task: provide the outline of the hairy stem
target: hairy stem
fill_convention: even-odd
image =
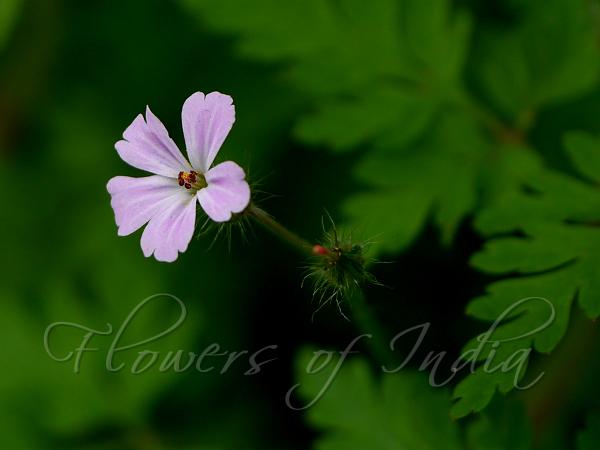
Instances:
[[[278,222],[269,214],[252,203],[251,203],[244,213],[246,215],[251,217],[270,232],[302,253],[314,256],[312,244],[286,228]]]

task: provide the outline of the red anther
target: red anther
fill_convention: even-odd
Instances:
[[[318,244],[314,245],[312,250],[313,252],[313,254],[318,255],[324,256],[330,253],[329,252],[325,247],[324,247]]]
[[[183,186],[185,182],[184,181],[184,180],[180,178],[178,182],[179,186]]]
[[[190,183],[186,183],[184,184],[186,189],[190,189],[191,188],[191,184]]]

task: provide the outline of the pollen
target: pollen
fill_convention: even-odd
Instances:
[[[192,170],[193,171],[188,172],[180,171],[178,175],[178,184],[188,190],[192,190],[196,191],[201,189],[207,187],[207,184],[204,175]]]

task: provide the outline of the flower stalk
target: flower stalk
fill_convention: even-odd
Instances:
[[[316,255],[313,251],[313,245],[293,232],[287,229],[273,218],[270,214],[258,207],[252,202],[244,212],[244,214],[254,219],[262,226],[276,236],[303,254],[311,256]]]
[[[310,264],[308,268],[308,275],[304,278],[310,278],[314,281],[315,295],[320,298],[322,304],[332,300],[339,304],[340,299],[366,283],[374,283],[375,279],[367,269],[368,261],[364,255],[364,245],[353,243],[349,236],[340,236],[332,221],[332,231],[325,233],[323,242],[314,245],[302,238],[279,223],[269,214],[251,202],[242,214],[255,220],[262,226],[304,255],[310,257]]]

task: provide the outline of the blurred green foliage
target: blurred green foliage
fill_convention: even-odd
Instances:
[[[425,378],[415,373],[386,374],[380,382],[375,381],[366,362],[358,358],[344,361],[339,372],[335,371],[339,358],[333,358],[323,370],[318,370],[327,360],[326,356],[315,357],[310,351],[300,357],[298,367],[298,379],[300,391],[305,399],[300,405],[306,405],[322,396],[307,412],[308,420],[320,429],[326,430],[326,434],[319,440],[315,447],[321,450],[352,448],[390,449],[403,448],[409,450],[421,448],[445,448],[452,450],[461,448],[457,424],[453,423],[445,410],[450,396],[443,390],[431,390]],[[322,390],[328,387],[323,396]]]
[[[368,448],[376,450],[439,448],[454,450],[467,448],[493,450],[513,449],[526,450],[531,448],[531,431],[528,419],[518,405],[495,405],[491,412],[480,417],[468,427],[466,440],[461,436],[457,422],[453,421],[445,411],[451,395],[444,389],[432,390],[422,373],[410,372],[387,373],[376,381],[365,361],[357,358],[344,361],[338,366],[339,358],[330,358],[328,353],[304,350],[299,359],[298,370],[299,389],[304,399],[301,408],[315,402],[307,411],[308,421],[326,432],[317,442],[315,448],[322,450],[334,450],[352,448]]]
[[[0,218],[3,254],[0,311],[3,369],[0,373],[0,448],[15,450],[133,450],[301,449],[553,449],[598,447],[598,416],[588,412],[598,407],[597,362],[563,349],[599,341],[597,333],[570,319],[576,302],[590,319],[600,314],[598,221],[600,212],[600,5],[597,0],[376,0],[307,0],[303,2],[220,0],[85,2],[73,0],[0,0],[0,200],[6,206]],[[379,374],[376,353],[351,358],[321,400],[305,413],[289,410],[283,400],[291,385],[301,384],[298,400],[315,397],[327,372],[308,377],[306,344],[341,348],[365,326],[361,319],[346,323],[332,307],[316,316],[295,255],[258,230],[243,239],[234,234],[232,249],[209,233],[200,234],[175,264],[167,265],[143,258],[136,235],[119,239],[104,184],[115,174],[139,174],[119,160],[113,147],[130,121],[149,103],[181,146],[180,109],[185,98],[196,90],[229,92],[236,103],[237,121],[219,157],[239,161],[265,194],[261,204],[300,234],[318,241],[324,210],[370,245],[372,256],[386,262],[411,255],[393,268],[372,267],[384,287],[369,288],[366,306],[389,335],[428,320],[439,325],[429,343],[456,356],[476,345],[475,337],[514,301],[528,297],[547,297],[556,308],[556,321],[540,334],[508,343],[496,357],[528,349],[551,354],[547,360],[533,352],[529,364],[556,374],[557,383],[541,383],[530,392],[497,396],[512,390],[514,373],[488,373],[480,369],[449,388],[432,389],[414,364],[398,374]],[[74,360],[52,361],[43,346],[44,329],[53,322],[75,322],[97,330],[116,329],[141,300],[165,292],[183,300],[189,313],[182,327],[147,348],[165,354],[169,351],[200,352],[217,342],[222,352],[253,351],[275,343],[277,359],[257,375],[246,376],[247,354],[220,373],[228,355],[214,357],[214,370],[131,374],[135,349],[117,355],[127,369],[113,373],[104,368],[111,337],[95,336],[89,344],[99,350],[83,354],[80,374],[73,374]],[[122,339],[131,343],[155,335],[177,320],[177,306],[166,297],[142,311]],[[498,327],[497,336],[508,336],[537,327],[548,311],[533,304],[517,311]],[[52,334],[52,350],[63,356],[80,344],[84,334],[61,327]],[[472,284],[448,290],[451,278],[421,295],[422,286],[451,266]],[[460,254],[473,254],[471,268],[458,260]],[[462,421],[450,420],[450,409],[455,417],[480,412]],[[577,385],[578,395],[558,395]]]
[[[2,49],[9,38],[14,24],[18,17],[21,5],[21,0],[5,0],[0,5],[0,49]]]

